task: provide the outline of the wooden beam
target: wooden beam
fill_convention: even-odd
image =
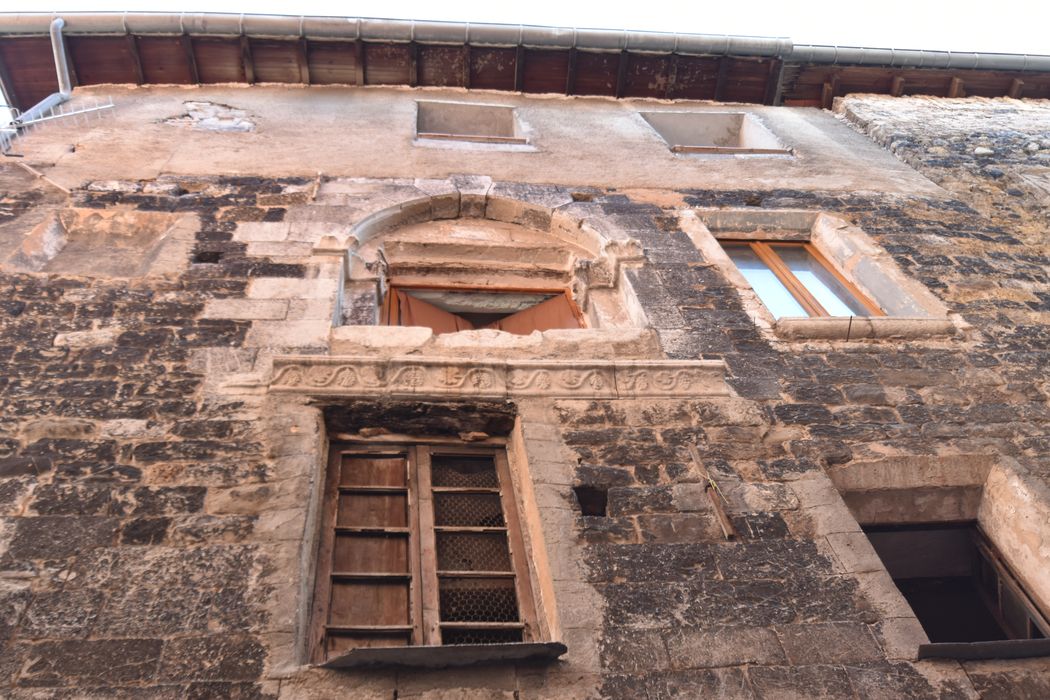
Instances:
[[[950,98],[958,98],[965,97],[964,86],[963,80],[957,77],[953,77],[950,82],[948,96]]]
[[[11,75],[6,66],[0,54],[0,87],[2,87],[2,92],[7,104],[10,106],[15,107],[21,110],[27,108],[20,105]]]
[[[311,85],[311,80],[309,62],[308,58],[309,54],[308,39],[302,38],[297,42],[296,49],[296,59],[300,76],[300,82],[306,85]]]
[[[516,52],[514,90],[518,92],[523,92],[524,85],[525,63],[526,52],[524,46],[518,45]]]
[[[677,80],[678,64],[678,54],[671,54],[668,61],[668,75],[667,84],[665,92],[665,99],[673,99],[673,91]]]
[[[905,81],[903,77],[898,75],[893,77],[890,90],[890,95],[894,97],[899,97],[903,94],[903,90]]]
[[[575,88],[577,69],[577,49],[571,48],[569,51],[567,72],[566,79],[565,94],[569,95],[573,94]]]
[[[255,68],[251,50],[250,41],[246,35],[242,35],[240,42],[242,63],[245,77],[245,81],[249,84],[255,84]]]
[[[763,102],[766,105],[775,105],[780,91],[780,84],[783,72],[783,62],[779,59],[771,59],[766,80],[766,87]]]
[[[464,65],[463,70],[463,87],[467,89],[471,88],[472,58],[472,53],[470,44],[465,43],[462,50],[463,52],[463,61]]]
[[[141,85],[145,83],[145,79],[143,67],[137,41],[137,37],[131,34],[127,34],[126,40],[132,61],[132,66],[135,72],[137,84]]]
[[[1007,93],[1007,96],[1014,99],[1021,99],[1024,89],[1025,83],[1018,78],[1014,78],[1011,83]]]
[[[412,40],[409,44],[409,69],[408,82],[410,87],[416,87],[418,84],[418,76],[419,72],[418,67],[418,53],[419,49],[417,43]]]
[[[716,81],[714,99],[716,101],[724,101],[729,67],[729,57],[723,56],[719,62],[718,71]]]
[[[73,88],[78,87],[80,84],[76,69],[76,65],[71,50],[71,46],[69,42],[65,40],[64,45],[64,52],[66,59],[70,77],[70,83]]]
[[[192,83],[199,85],[200,79],[193,45],[192,38],[187,35],[182,35],[179,39],[185,54]]]
[[[630,56],[628,52],[625,50],[620,53],[615,91],[615,97],[619,98],[623,97],[625,93],[626,83],[628,73]]]
[[[365,69],[365,50],[364,41],[359,38],[355,43],[355,85],[360,86],[365,85],[366,74]]]
[[[823,83],[821,95],[821,108],[829,110],[833,108],[833,101],[839,89],[839,78],[838,74],[831,76],[830,80]]]

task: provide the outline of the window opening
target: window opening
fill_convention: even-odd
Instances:
[[[932,642],[938,643],[1044,639],[1050,631],[1047,621],[1010,571],[991,543],[972,522],[958,525],[884,526],[868,526],[865,532],[897,586],[908,602]]]
[[[416,288],[392,285],[385,298],[381,312],[381,321],[384,325],[425,326],[440,334],[465,330],[491,329],[520,334],[556,329],[580,328],[584,326],[582,314],[566,290],[503,290],[459,288]]]
[[[425,445],[377,446],[348,444],[332,444],[327,479],[315,597],[314,660],[322,663],[356,649],[380,647],[478,645],[534,642],[536,634],[535,613],[522,535],[511,484],[508,462],[504,450]]]
[[[884,312],[843,276],[809,242],[771,242],[752,240],[720,240],[723,249],[775,318],[805,316],[821,317],[834,316],[885,316]]]

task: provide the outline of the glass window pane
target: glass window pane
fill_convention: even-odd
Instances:
[[[747,244],[723,244],[723,248],[775,318],[790,317],[807,317],[808,313],[770,269],[761,260]]]
[[[869,316],[868,309],[844,287],[833,274],[815,259],[803,246],[793,246],[775,245],[772,246],[785,264],[796,277],[817,300],[831,316]]]

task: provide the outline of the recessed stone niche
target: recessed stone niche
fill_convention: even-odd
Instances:
[[[5,266],[19,271],[69,274],[93,277],[124,278],[172,274],[185,267],[196,229],[193,216],[114,207],[109,209],[69,208],[56,211],[28,232],[8,249],[4,258]]]
[[[685,154],[719,154],[790,155],[791,151],[767,128],[753,115],[745,113],[719,112],[640,112],[641,116],[664,140],[673,152]]]
[[[524,144],[528,141],[522,133],[513,108],[508,106],[449,102],[417,101],[417,138],[471,141],[490,143]]]

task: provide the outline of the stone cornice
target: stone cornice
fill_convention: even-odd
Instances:
[[[724,379],[725,366],[722,361],[709,360],[687,361],[587,361],[527,360],[473,361],[453,358],[326,356],[275,356],[271,391],[354,397],[402,397],[498,399],[526,397],[625,399],[629,398],[723,396],[731,393]]]

